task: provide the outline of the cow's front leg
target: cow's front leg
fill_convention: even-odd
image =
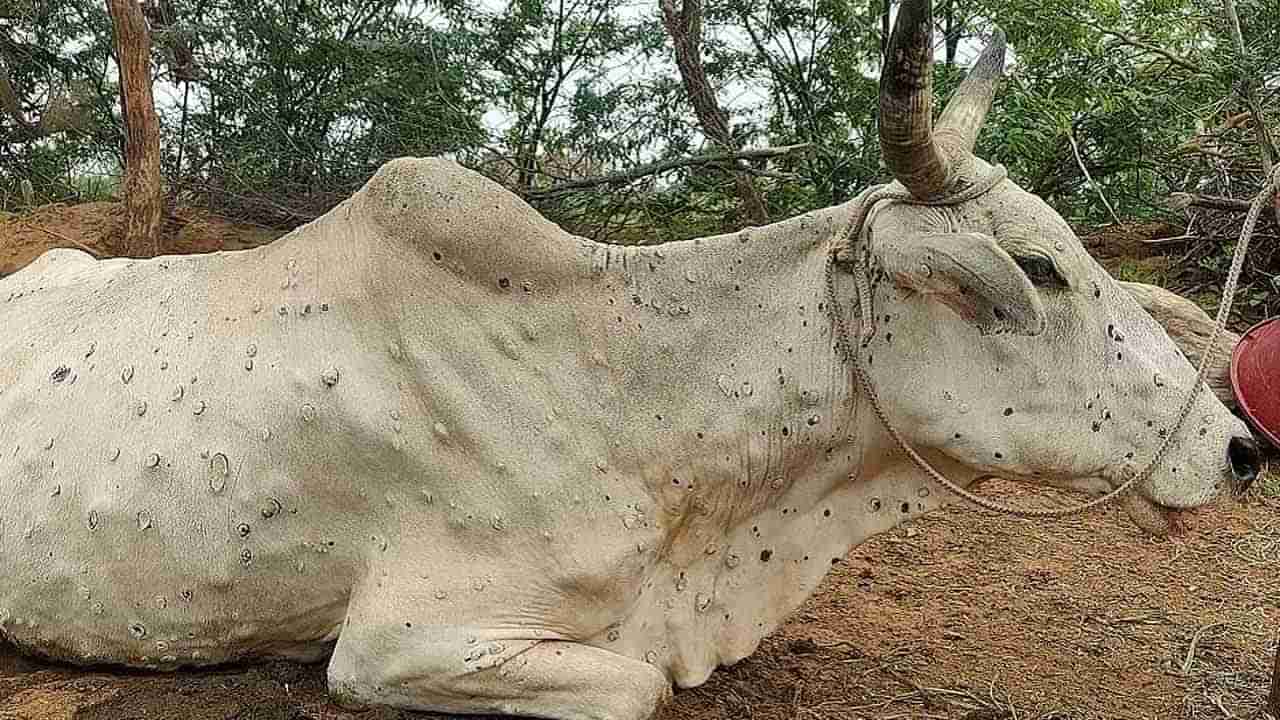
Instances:
[[[407,709],[468,714],[500,714],[568,720],[648,720],[671,695],[671,683],[655,666],[595,647],[562,640],[510,639],[518,633],[459,627],[427,627],[384,625],[374,628],[349,624],[342,632],[328,670],[330,691],[339,702],[389,705]]]

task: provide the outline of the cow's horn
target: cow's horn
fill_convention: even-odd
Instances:
[[[1006,50],[1006,41],[1004,33],[997,29],[977,62],[948,103],[939,119],[937,134],[939,142],[949,150],[953,148],[968,153],[972,153],[979,133],[992,103],[997,85],[1003,73]]]
[[[887,49],[880,83],[879,106],[879,134],[883,160],[895,177],[918,199],[931,199],[943,194],[955,180],[955,162],[936,141],[932,131],[932,9],[930,0],[903,0]]]

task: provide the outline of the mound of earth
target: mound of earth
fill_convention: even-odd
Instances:
[[[123,205],[112,202],[93,202],[74,205],[56,204],[44,206],[24,214],[0,213],[0,277],[16,272],[48,250],[56,248],[78,248],[98,257],[114,257],[119,255],[119,240],[123,223]],[[279,231],[234,223],[193,208],[178,208],[165,218],[158,254],[185,254],[248,248],[267,243],[284,233]]]
[[[1077,233],[1086,249],[1103,264],[1108,266],[1114,261],[1136,260],[1150,258],[1160,254],[1163,248],[1155,240],[1183,235],[1183,231],[1176,226],[1163,222],[1126,222],[1095,228],[1077,228]]]

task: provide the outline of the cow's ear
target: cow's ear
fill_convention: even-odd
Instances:
[[[991,236],[978,233],[915,233],[878,244],[874,251],[881,266],[896,284],[944,303],[977,328],[981,334],[1013,333],[1021,335],[1038,335],[1045,329],[1046,317],[1041,299],[1027,276]]]

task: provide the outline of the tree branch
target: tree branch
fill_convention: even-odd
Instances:
[[[702,0],[682,0],[678,9],[675,0],[660,0],[663,24],[672,39],[675,59],[685,88],[703,131],[712,141],[728,152],[737,151],[738,145],[730,130],[727,113],[721,108],[705,71],[701,56],[703,11]],[[752,223],[763,226],[768,220],[768,213],[762,197],[748,173],[738,172],[734,174],[736,189],[746,214]]]
[[[1094,180],[1086,166],[1081,155],[1075,136],[1074,127],[1068,130],[1067,137],[1069,141],[1076,161],[1086,180],[1095,190],[1116,224],[1120,224],[1121,222],[1112,206],[1104,194],[1100,185]]]
[[[1083,24],[1103,34],[1119,40],[1123,44],[1159,55],[1167,60],[1172,64],[1194,74],[1204,74],[1205,70],[1193,63],[1177,55],[1166,49],[1149,43],[1142,40],[1082,19],[1083,18],[1075,18]]]
[[[35,140],[84,126],[86,118],[81,108],[64,92],[52,92],[40,117],[34,121],[27,118],[22,108],[20,95],[13,82],[4,60],[0,57],[0,111],[9,116],[19,126],[19,138],[25,140]]]
[[[1276,157],[1276,149],[1269,134],[1262,111],[1256,82],[1250,77],[1242,77],[1241,81],[1244,87],[1246,99],[1253,122],[1258,143],[1264,177],[1269,179]],[[1246,67],[1246,59],[1247,55],[1240,24],[1236,10],[1234,0],[1223,0],[1224,9],[1242,70]],[[1280,224],[1280,204],[1274,208],[1276,221]]]
[[[0,58],[0,108],[7,114],[20,126],[29,132],[36,129],[35,124],[28,121],[23,114],[18,94],[13,84],[4,61]]]
[[[759,149],[744,150],[735,152],[710,154],[671,159],[637,166],[622,172],[573,180],[546,188],[529,191],[526,196],[533,198],[546,199],[574,191],[604,185],[615,185],[629,183],[642,178],[685,167],[733,163],[738,161],[771,158],[785,155],[812,147],[811,142],[793,145]],[[731,168],[735,172],[740,172],[741,168]]]

